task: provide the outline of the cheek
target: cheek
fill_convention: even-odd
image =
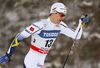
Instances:
[[[61,19],[58,17],[55,19],[58,21]]]
[[[55,16],[55,18],[53,19],[58,20],[59,18],[59,16]]]
[[[59,21],[61,17],[59,15],[55,15],[54,19],[57,21]]]

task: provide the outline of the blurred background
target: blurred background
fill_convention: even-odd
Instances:
[[[100,68],[100,21],[100,0],[0,0],[0,57],[6,53],[12,41],[16,35],[25,29],[25,28],[33,23],[42,19],[48,18],[50,12],[50,8],[52,4],[56,2],[60,2],[64,3],[67,7],[67,15],[64,21],[68,26],[74,29],[78,26],[78,21],[81,16],[82,15],[87,14],[85,13],[89,14],[89,21],[90,22],[86,23],[82,37],[80,40],[77,40],[74,48],[66,64],[65,68]],[[44,68],[62,68],[62,67],[67,56],[71,46],[73,43],[73,39],[70,38],[63,35],[59,35],[56,40],[45,60]],[[22,64],[25,56],[29,50],[31,37],[28,38],[23,40],[20,44],[16,49],[14,54],[12,57],[12,61],[1,68],[23,68]]]

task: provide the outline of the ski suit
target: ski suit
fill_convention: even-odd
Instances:
[[[39,21],[34,23],[29,26],[16,37],[20,39],[21,42],[21,40],[30,36],[32,36],[31,39],[31,44],[30,49],[26,56],[25,55],[24,64],[24,68],[43,68],[44,63],[46,56],[48,53],[54,42],[59,34],[63,34],[74,39],[75,38],[80,27],[82,22],[83,21],[79,20],[79,24],[76,30],[74,30],[70,28],[62,21],[61,20],[60,24],[53,24],[50,20],[50,18],[46,18],[48,19],[42,19]],[[77,37],[77,39],[81,39],[80,38],[82,34],[82,26],[81,29]],[[10,47],[7,53],[9,54],[9,53],[13,54],[13,49],[10,49],[13,47]],[[14,48],[14,45],[13,46]]]

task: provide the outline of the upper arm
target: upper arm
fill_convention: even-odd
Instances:
[[[41,22],[38,22],[34,23],[29,26],[18,35],[18,38],[23,39],[28,37],[34,34],[39,33],[39,29],[40,31],[42,27],[42,23]]]
[[[66,25],[64,25],[62,24],[61,28],[61,32],[60,33],[72,38],[74,38],[74,36],[75,30],[74,30]]]
[[[62,22],[63,25],[61,25],[61,33],[67,36],[72,38],[75,39],[76,37],[77,36],[77,39],[80,39],[82,34],[82,27],[80,28],[82,22],[79,20],[79,24],[78,27],[76,28],[76,30],[73,30],[72,28],[68,27],[66,24]],[[78,36],[77,36],[78,33]],[[78,32],[78,31],[80,31]],[[80,30],[79,29],[80,29]]]

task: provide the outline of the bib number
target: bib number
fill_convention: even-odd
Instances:
[[[52,44],[53,43],[53,39],[49,40],[46,40],[45,48],[46,47],[50,47]]]

